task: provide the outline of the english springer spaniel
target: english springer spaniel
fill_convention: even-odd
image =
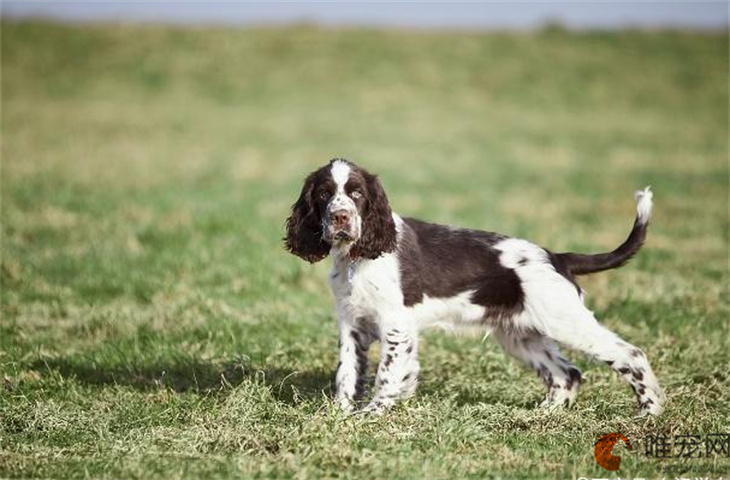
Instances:
[[[399,399],[414,394],[419,371],[418,352],[418,332],[426,327],[479,328],[492,333],[506,351],[536,371],[548,389],[543,405],[550,408],[568,407],[575,401],[582,374],[559,350],[558,343],[584,352],[606,363],[631,385],[637,397],[641,415],[661,413],[664,395],[644,353],[599,324],[585,304],[575,276],[622,266],[642,247],[652,207],[652,193],[648,187],[637,193],[637,216],[627,240],[612,252],[593,255],[552,252],[527,241],[490,232],[439,225],[393,214],[378,178],[345,159],[335,159],[309,175],[286,223],[286,249],[313,264],[331,254],[334,263],[328,280],[336,298],[339,336],[339,361],[336,377],[336,402],[349,413],[364,394],[369,345],[378,340],[382,342],[373,398],[361,411],[380,413]]]

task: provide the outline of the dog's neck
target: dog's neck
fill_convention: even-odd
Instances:
[[[356,268],[361,259],[358,257],[353,258],[352,253],[352,244],[350,244],[344,247],[334,247],[331,249],[330,254],[333,260],[333,266],[336,271],[346,276],[349,284],[353,284],[352,283]]]

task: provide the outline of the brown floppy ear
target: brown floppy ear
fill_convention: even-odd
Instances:
[[[306,179],[299,198],[292,206],[292,214],[286,221],[286,227],[287,233],[284,239],[286,249],[293,254],[311,263],[319,262],[329,254],[330,246],[322,238],[322,222],[312,200],[314,185],[314,173]]]
[[[362,235],[351,251],[351,256],[373,259],[377,258],[383,254],[394,251],[396,247],[396,229],[387,197],[380,182],[375,175],[365,174],[367,185],[367,193],[366,197],[368,201],[362,223]]]

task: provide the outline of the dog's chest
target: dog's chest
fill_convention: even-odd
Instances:
[[[339,306],[347,308],[353,317],[376,317],[384,311],[402,307],[403,303],[403,298],[400,286],[400,274],[395,255],[385,255],[377,259],[352,261],[348,259],[335,259],[330,275],[330,285]]]

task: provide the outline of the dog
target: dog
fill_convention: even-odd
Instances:
[[[286,222],[285,247],[289,252],[313,264],[331,255],[333,263],[328,282],[336,299],[339,337],[339,362],[336,374],[336,401],[345,412],[353,412],[366,391],[369,346],[376,341],[381,341],[380,359],[376,374],[374,396],[360,412],[379,413],[415,392],[419,373],[418,332],[429,327],[484,329],[497,339],[505,351],[533,369],[545,383],[548,392],[541,406],[552,409],[572,406],[583,378],[579,369],[560,352],[559,343],[605,362],[634,389],[641,415],[660,415],[665,397],[643,351],[601,326],[583,301],[583,293],[575,277],[622,266],[639,250],[645,239],[653,202],[650,187],[636,193],[637,215],[627,240],[612,252],[599,254],[555,253],[522,239],[490,232],[434,224],[394,214],[378,177],[345,159],[337,158],[308,175]]]

